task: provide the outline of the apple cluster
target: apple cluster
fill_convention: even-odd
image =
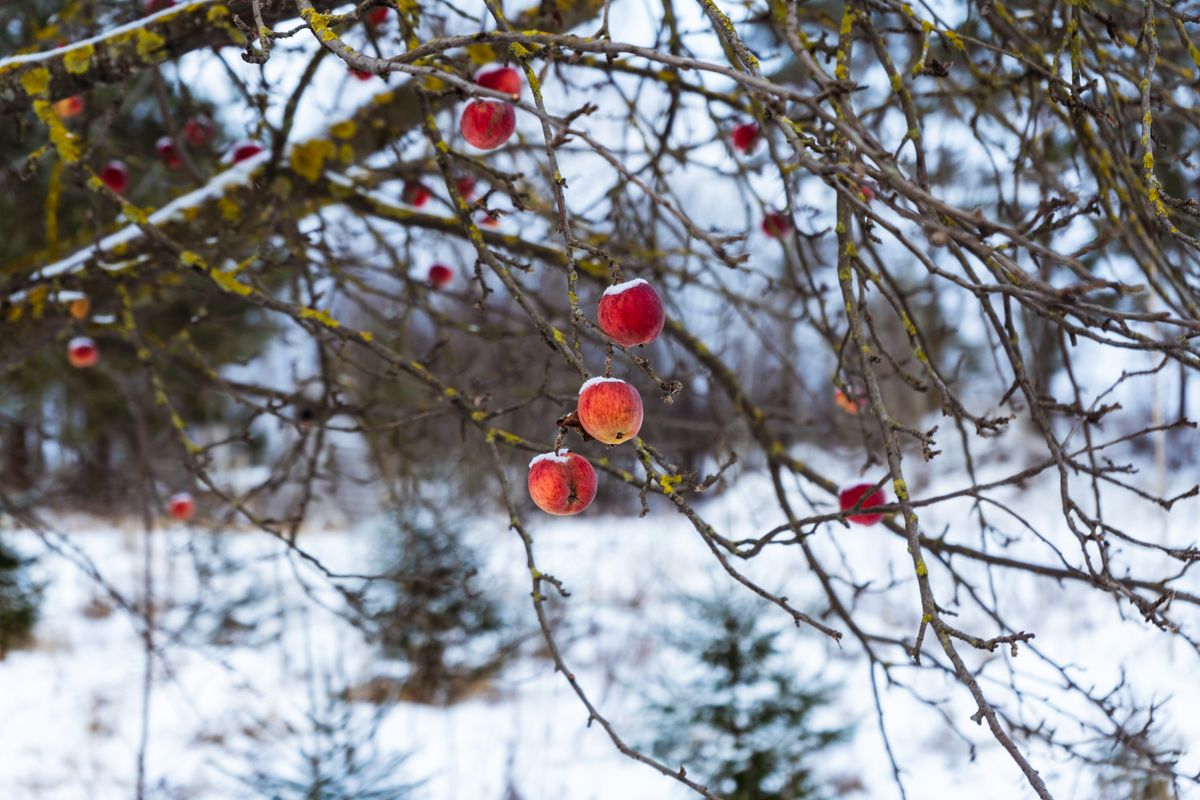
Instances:
[[[589,436],[606,445],[619,445],[637,437],[644,418],[643,402],[636,388],[624,380],[610,377],[595,377],[584,382],[580,389],[576,412],[580,425]],[[584,511],[595,497],[597,480],[594,468],[585,457],[564,448],[535,457],[530,463],[528,482],[530,496],[540,509],[554,515],[573,515]],[[647,344],[655,340],[664,328],[665,315],[661,298],[651,285],[643,279],[636,279],[608,287],[599,301],[597,315],[600,328],[612,341],[625,347]]]

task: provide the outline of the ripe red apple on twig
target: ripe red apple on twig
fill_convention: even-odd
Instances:
[[[575,453],[564,449],[536,456],[530,463],[528,478],[528,487],[531,498],[540,509],[552,515],[571,515],[580,513],[593,502],[597,488],[597,478],[593,467],[587,459]]]
[[[580,423],[590,436],[606,444],[619,444],[637,436],[643,421],[643,405],[640,395],[633,386],[622,380],[613,378],[598,377],[585,381],[580,390],[577,409]]]
[[[601,328],[607,336],[624,346],[629,347],[645,344],[654,341],[662,331],[665,321],[664,309],[659,295],[647,281],[639,278],[608,287],[604,292],[598,306],[598,320]]]

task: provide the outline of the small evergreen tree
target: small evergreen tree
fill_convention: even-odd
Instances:
[[[408,509],[389,514],[383,545],[390,563],[386,580],[371,587],[368,599],[380,633],[384,655],[405,660],[410,670],[399,691],[401,699],[430,703],[451,703],[471,693],[474,687],[500,669],[512,654],[514,648],[495,638],[488,647],[479,646],[503,628],[500,611],[489,596],[472,585],[478,566],[477,556],[453,525],[433,511]]]
[[[34,559],[23,557],[0,539],[0,659],[4,658],[10,650],[24,646],[30,641],[34,627],[38,619],[41,600],[41,587],[34,583],[28,573],[28,568]]]
[[[827,796],[815,764],[819,756],[848,737],[849,727],[822,728],[814,720],[814,712],[831,702],[831,689],[806,678],[781,655],[777,641],[780,630],[766,630],[754,606],[724,598],[687,597],[685,601],[695,622],[684,631],[667,634],[675,650],[691,663],[692,669],[679,671],[684,678],[650,706],[657,736],[651,745],[658,758],[685,765],[690,776],[707,784],[728,800],[815,800]]]

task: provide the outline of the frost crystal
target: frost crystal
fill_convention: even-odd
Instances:
[[[645,279],[638,278],[611,286],[606,289],[603,294],[605,296],[617,295],[622,293],[639,285],[648,283]]]

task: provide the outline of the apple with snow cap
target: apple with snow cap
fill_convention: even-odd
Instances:
[[[263,146],[259,143],[253,140],[247,140],[235,143],[226,156],[226,160],[231,161],[234,165],[249,159],[263,152]]]
[[[643,405],[639,394],[633,386],[622,380],[613,378],[597,377],[586,381],[580,389],[577,410],[580,423],[586,432],[595,439],[606,444],[619,444],[637,436],[643,421]]]
[[[515,129],[516,114],[513,106],[509,104],[490,100],[477,100],[468,104],[463,112],[460,123],[460,130],[465,140],[470,144],[480,150],[492,150],[501,146],[511,137]]]
[[[155,150],[160,159],[169,168],[174,169],[182,166],[182,159],[171,136],[163,136],[158,139],[155,144]]]
[[[98,346],[90,337],[79,336],[71,339],[68,344],[68,361],[75,368],[85,368],[93,366],[98,362],[99,355]]]
[[[839,511],[846,512],[858,506],[860,511],[878,507],[887,504],[887,499],[883,491],[874,489],[874,483],[858,483],[844,488],[838,493]],[[857,513],[847,517],[848,521],[855,524],[866,526],[877,524],[884,518],[884,514],[869,514]]]
[[[658,337],[664,327],[665,316],[662,302],[658,294],[648,282],[639,278],[612,286],[606,289],[598,305],[598,319],[600,327],[608,337],[626,347],[650,343]]]
[[[531,498],[540,509],[552,515],[575,515],[586,509],[593,502],[597,488],[597,478],[593,467],[586,458],[565,449],[536,456],[530,463],[528,478],[528,487]]]
[[[125,164],[119,160],[113,160],[105,164],[97,174],[100,181],[115,193],[124,195],[129,183],[129,173]]]
[[[195,501],[191,494],[187,492],[179,492],[170,497],[168,503],[168,511],[171,518],[180,521],[186,521],[192,518],[195,511]]]

